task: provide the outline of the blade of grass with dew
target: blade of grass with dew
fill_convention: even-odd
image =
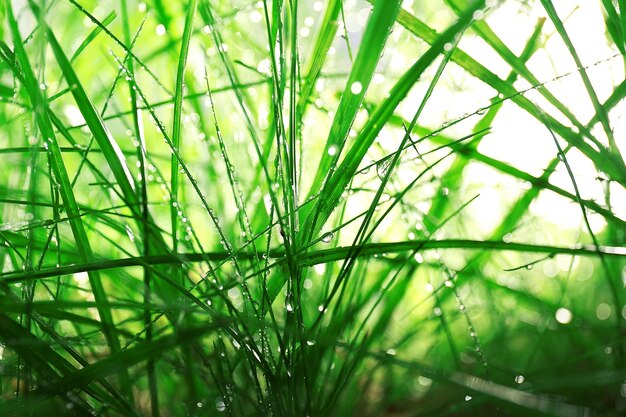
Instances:
[[[479,162],[491,167],[498,171],[527,182],[533,186],[548,190],[560,195],[573,201],[577,201],[575,195],[539,177],[534,176],[513,166],[506,162],[486,155],[478,151],[463,145],[454,143],[454,139],[440,133],[441,129],[435,131],[436,135],[432,135],[433,132],[427,128],[417,126],[414,131],[424,137],[438,144],[444,145],[448,144],[455,149],[458,155],[465,159]],[[626,226],[626,221],[618,217],[608,209],[600,205],[596,201],[582,199],[581,202],[588,208],[600,214],[612,222],[621,227]],[[407,122],[395,115],[390,118],[390,124],[396,126],[401,126]]]
[[[177,151],[171,153],[171,167],[170,172],[171,178],[170,185],[171,189],[170,204],[170,212],[172,243],[172,249],[174,253],[178,253],[179,249],[178,229],[179,223],[180,204],[179,199],[179,175],[180,177],[179,161],[182,145],[182,121],[185,72],[193,28],[194,19],[197,6],[197,0],[190,0],[187,6],[187,10],[177,67],[175,89],[174,94],[173,125],[171,137],[171,146]],[[195,404],[197,401],[196,396],[195,377],[193,368],[187,368],[186,376],[187,384],[189,387],[189,395],[188,404]],[[189,360],[191,358],[189,349],[186,346],[183,350],[183,355]],[[174,278],[182,283],[182,277],[179,270],[175,270],[174,274],[179,276]]]
[[[10,4],[6,4],[8,11],[7,15],[13,38],[15,54],[22,70],[23,81],[34,107],[36,120],[45,144],[48,148],[53,171],[60,188],[65,210],[70,219],[70,223],[77,247],[83,262],[89,262],[93,257],[91,246],[80,217],[80,213],[69,181],[69,177],[62,158],[58,142],[50,121],[46,113],[47,103],[45,98],[34,75],[31,65],[22,44],[21,36]],[[89,274],[89,279],[95,298],[98,302],[98,310],[102,324],[103,333],[112,352],[120,351],[120,344],[114,331],[115,325],[108,304],[108,298],[102,284],[99,274],[94,271]],[[121,381],[127,391],[130,392],[128,374],[121,373]]]
[[[186,66],[194,20],[197,4],[197,0],[191,0],[188,4],[178,62],[174,98],[172,144],[178,152],[181,148],[182,128],[181,122],[182,122],[183,89]],[[178,251],[178,208],[179,166],[177,156],[171,155],[171,218],[173,249],[174,254]]]
[[[326,5],[324,16],[320,25],[315,44],[312,48],[304,72],[305,75],[302,84],[298,100],[298,114],[302,118],[316,83],[320,75],[323,66],[326,61],[328,51],[331,47],[338,29],[338,18],[341,4],[341,0],[329,0]]]
[[[540,0],[546,12],[553,23],[566,46],[569,52],[576,64],[580,75],[597,115],[609,141],[609,149],[618,159],[624,166],[624,161],[618,148],[606,113],[601,104],[594,88],[575,48],[551,0]]]
[[[551,104],[559,111],[577,128],[597,146],[602,146],[598,140],[591,133],[567,107],[563,102],[553,95],[546,85],[542,84],[527,67],[523,59],[517,57],[501,39],[496,34],[485,20],[481,18],[475,21],[473,28],[480,37],[506,62],[510,65],[513,70],[532,85],[537,85],[537,91]],[[446,0],[446,2],[458,15],[462,10],[463,3],[458,0]],[[508,79],[504,81],[511,84],[514,82]],[[546,18],[542,18],[538,21],[543,22]]]
[[[320,189],[325,178],[332,173],[343,148],[345,141],[371,81],[389,35],[391,31],[401,5],[401,1],[395,0],[378,0],[374,4],[364,32],[358,52],[352,67],[343,92],[325,144],[313,182],[310,188],[309,195],[316,194]]]
[[[594,257],[598,255],[598,251],[586,245],[570,246],[556,246],[517,242],[504,242],[500,240],[443,239],[439,240],[418,240],[378,243],[365,244],[361,250],[360,257],[370,257],[379,252],[386,253],[397,253],[409,251],[422,245],[424,250],[447,249],[466,249],[523,252],[543,254],[561,253],[559,254]],[[56,268],[44,269],[27,273],[21,272],[5,273],[0,280],[3,284],[17,283],[35,279],[51,278],[61,274],[65,275],[98,270],[105,270],[130,266],[170,264],[179,264],[181,259],[173,255],[152,255],[148,257],[133,257],[68,266]],[[339,248],[310,251],[299,256],[298,263],[307,267],[344,259],[346,253],[350,251],[352,247],[337,247]],[[204,262],[207,258],[217,260],[227,259],[230,255],[224,251],[216,253],[189,253],[184,255],[187,262]],[[606,257],[617,258],[626,258],[626,251],[620,246],[600,246],[598,250]],[[283,263],[284,252],[271,252],[271,257],[278,260],[274,267]],[[255,273],[246,278],[252,279],[259,273]],[[232,283],[223,289],[232,288]]]
[[[564,138],[578,149],[593,162],[598,169],[605,172],[622,185],[626,187],[626,173],[621,162],[611,153],[604,149],[597,150],[584,140],[582,136],[562,124],[552,117],[543,113],[519,91],[511,84],[507,83],[463,51],[457,48],[451,59],[471,74],[496,90],[504,96],[509,98],[519,106],[539,121],[546,119],[555,133]],[[413,34],[429,44],[433,45],[438,36],[437,32],[405,10],[401,10],[398,16],[398,22]],[[531,89],[538,87],[534,85]]]
[[[122,47],[124,51],[138,63],[152,78],[168,95],[173,95],[167,89],[160,81],[159,79],[142,60],[138,57],[117,37],[99,20],[90,13],[82,6],[74,0],[68,0],[75,8],[83,14],[91,21],[97,26],[101,28],[104,33],[117,44]],[[32,1],[31,6],[32,8]]]
[[[327,181],[321,191],[317,204],[306,216],[301,229],[303,231],[302,242],[309,242],[321,228],[334,209],[350,179],[356,170],[360,162],[384,125],[388,121],[396,107],[406,96],[411,88],[420,76],[424,72],[443,50],[444,45],[452,40],[456,36],[464,31],[472,18],[473,12],[479,9],[485,4],[482,0],[473,3],[457,22],[451,26],[434,42],[432,47],[414,63],[412,67],[404,74],[391,90],[388,97],[378,106],[356,139],[354,144],[349,150],[341,164]]]
[[[127,83],[131,103],[133,128],[138,143],[137,152],[140,174],[140,195],[142,219],[142,227],[141,232],[143,237],[142,242],[141,254],[148,257],[151,253],[150,240],[151,226],[149,225],[150,215],[148,205],[148,197],[147,180],[148,176],[146,140],[140,112],[137,108],[138,101],[136,93],[131,84]],[[144,268],[143,277],[143,291],[145,307],[143,313],[144,326],[146,330],[146,339],[149,343],[152,339],[153,330],[151,325],[152,315],[147,305],[151,301],[152,279],[150,268]],[[154,359],[147,359],[146,368],[150,399],[150,408],[153,417],[159,416],[159,404],[156,365]],[[132,49],[145,21],[142,22],[134,38],[131,35],[128,11],[128,5],[126,0],[121,0],[122,20],[125,43]],[[134,76],[134,67],[133,62],[130,58],[127,63],[129,72]]]
[[[273,205],[278,214],[279,223],[282,230],[287,230],[285,220],[281,214],[279,202],[277,193],[273,186],[275,182],[271,177],[267,159],[260,147],[260,141],[253,122],[251,113],[249,109],[249,102],[244,94],[238,88],[234,88],[237,101],[243,116],[246,128],[251,138],[256,155],[259,159],[259,172],[262,172],[268,185],[268,191]],[[221,35],[215,27],[215,20],[209,3],[207,0],[200,9],[200,13],[211,30],[216,47],[217,47],[220,59],[226,70],[232,86],[240,85],[237,75],[226,53],[223,43]],[[291,259],[290,243],[288,239],[285,243],[287,248],[287,258]],[[268,37],[272,39],[272,30],[274,30],[274,26],[270,27],[268,22]],[[274,83],[274,95],[281,88]],[[278,7],[276,3],[273,3],[273,8]],[[270,52],[273,50],[270,42]],[[272,62],[272,69],[276,65]],[[278,118],[282,121],[282,116]],[[259,205],[259,209],[263,208]],[[268,144],[271,143],[268,139]]]
[[[460,157],[456,157],[452,164],[444,174],[440,176],[440,183],[436,195],[444,194],[444,189],[457,189],[462,183],[464,170],[471,160]],[[538,40],[545,20],[540,18],[537,23],[519,58],[521,63],[524,65],[537,49]],[[444,214],[449,204],[449,198],[434,199],[428,212],[424,217],[426,228],[432,228],[434,220],[441,218]],[[485,129],[491,126],[498,112],[501,108],[503,103],[496,98],[491,99],[491,104],[483,117],[476,124],[473,129],[474,132]],[[487,132],[472,139],[470,143],[464,145],[465,147],[475,151]],[[514,72],[511,72],[505,81],[509,83],[513,83],[518,75]]]

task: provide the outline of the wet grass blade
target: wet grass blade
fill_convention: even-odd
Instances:
[[[197,0],[190,0],[187,8],[187,12],[178,62],[174,99],[172,144],[177,151],[180,151],[182,143],[182,111],[183,102],[185,69],[188,55],[195,13],[197,4]],[[171,159],[171,194],[172,192],[171,207],[172,237],[174,254],[178,251],[178,224],[179,166],[178,160],[176,156],[172,154]]]
[[[607,115],[599,100],[597,95],[585,68],[564,26],[562,21],[558,15],[551,0],[540,0],[543,6],[556,28],[576,64],[582,80],[596,112],[607,136],[609,143],[611,152],[624,164],[623,160],[614,138],[612,130],[609,123]]]
[[[48,149],[55,177],[59,184],[59,190],[61,194],[65,210],[69,218],[76,245],[83,262],[89,262],[93,257],[91,246],[81,219],[79,209],[70,183],[69,178],[52,125],[47,115],[47,102],[34,75],[32,68],[23,45],[17,22],[14,17],[10,4],[6,4],[8,12],[7,16],[9,21],[14,42],[15,54],[22,70],[23,82],[35,109],[35,116],[45,145]],[[115,326],[108,303],[107,296],[98,273],[94,271],[89,274],[89,279],[95,298],[98,302],[98,310],[102,324],[102,329],[108,344],[112,352],[120,351],[120,345],[114,330]],[[130,391],[127,374],[125,378],[126,389]]]
[[[354,145],[350,148],[341,164],[328,180],[321,191],[320,196],[314,210],[307,214],[301,229],[305,231],[302,237],[303,242],[309,242],[322,227],[336,206],[345,188],[350,181],[359,164],[382,128],[389,120],[398,104],[405,98],[411,88],[421,75],[441,53],[445,44],[450,42],[456,35],[463,32],[472,18],[473,12],[481,8],[485,2],[480,1],[472,4],[459,20],[434,41],[430,49],[416,61],[410,69],[405,73],[391,90],[388,97],[377,107],[355,141]]]
[[[380,0],[375,2],[366,26],[359,49],[351,70],[326,142],[313,183],[309,192],[310,196],[317,193],[320,188],[325,177],[332,173],[342,150],[350,128],[362,103],[379,61],[388,36],[392,29],[402,2],[397,0]]]

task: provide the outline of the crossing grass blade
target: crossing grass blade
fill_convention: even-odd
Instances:
[[[374,3],[359,50],[354,62],[343,93],[320,160],[318,169],[312,184],[309,194],[317,193],[327,175],[332,174],[337,161],[343,149],[345,140],[357,114],[370,83],[389,34],[391,32],[402,2],[396,0],[386,1],[380,0]]]
[[[472,4],[463,14],[456,23],[449,28],[436,39],[429,50],[417,60],[395,85],[391,90],[388,97],[378,106],[359,135],[336,171],[330,176],[320,193],[319,199],[313,211],[307,214],[302,227],[303,231],[302,242],[309,242],[322,227],[334,209],[342,194],[368,149],[374,141],[380,131],[387,122],[400,102],[405,98],[411,88],[421,75],[442,52],[445,44],[450,42],[455,36],[464,31],[471,20],[474,12],[482,7],[485,3],[479,1]]]
[[[558,32],[575,62],[581,77],[594,108],[608,139],[612,154],[623,161],[621,154],[614,138],[612,129],[609,123],[607,115],[599,100],[595,90],[584,66],[564,26],[562,21],[558,15],[551,0],[542,0],[541,3],[555,26]]]
[[[12,34],[16,59],[19,63],[23,73],[15,75],[23,78],[24,87],[29,95],[32,105],[36,109],[35,114],[45,147],[48,149],[55,177],[59,184],[59,190],[61,194],[65,210],[68,216],[77,248],[83,262],[89,262],[93,257],[91,246],[80,217],[80,212],[69,179],[55,134],[46,111],[46,99],[42,93],[22,44],[22,39],[10,4],[6,3],[7,15]],[[102,324],[102,330],[112,352],[120,351],[120,345],[115,330],[115,326],[108,303],[107,296],[100,277],[98,273],[94,271],[89,274],[89,280],[94,296],[98,303],[98,310]],[[127,375],[122,374],[122,379],[126,389],[129,390]]]

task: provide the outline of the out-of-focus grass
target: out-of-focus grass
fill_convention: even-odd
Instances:
[[[0,291],[0,415],[101,415],[105,416],[262,415],[272,416],[621,415],[626,409],[624,270],[626,255],[626,174],[623,127],[625,3],[456,1],[418,2],[394,0],[262,1],[4,1],[0,11],[3,32],[0,47]]]

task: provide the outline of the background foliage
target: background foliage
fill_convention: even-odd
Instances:
[[[626,1],[587,1],[335,0],[200,0],[178,1],[5,0],[1,3],[0,84],[0,343],[0,415],[271,415],[275,416],[620,415],[626,411],[625,321],[626,181],[624,125]]]

